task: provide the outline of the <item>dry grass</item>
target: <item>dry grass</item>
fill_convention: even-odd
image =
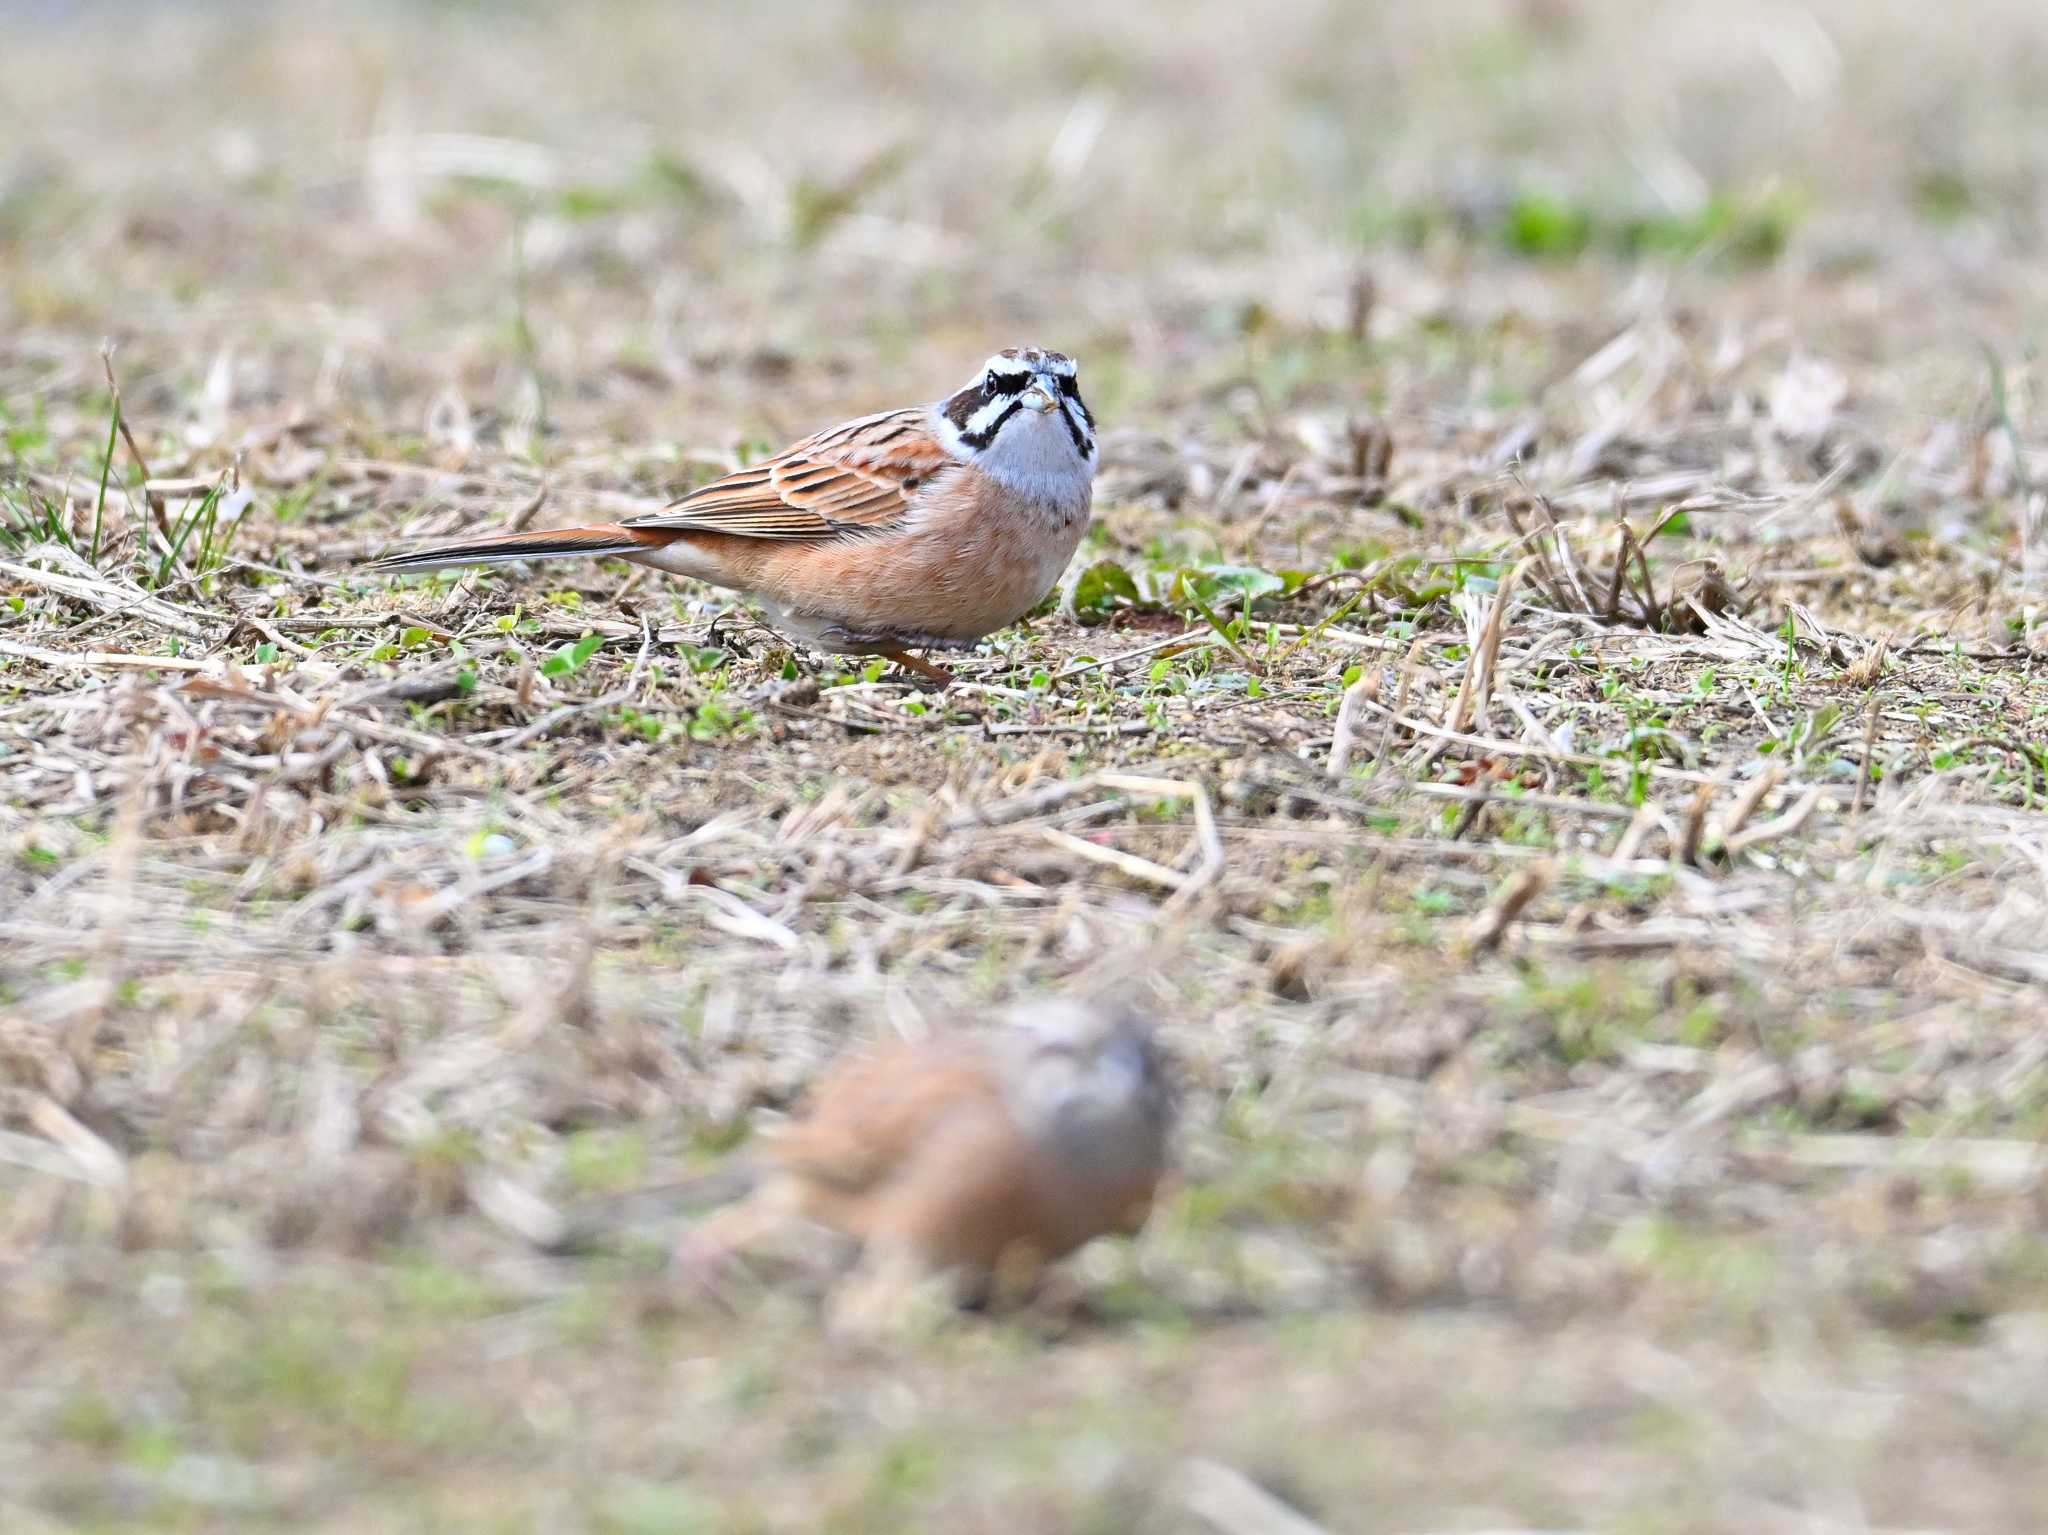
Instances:
[[[950,1530],[2024,1530],[2047,1499],[2048,748],[2036,271],[2048,170],[2031,8],[1995,2],[1931,39],[1916,6],[1841,1],[1709,23],[1682,6],[1304,7],[1031,7],[983,30],[935,8],[813,7],[803,23],[611,5],[565,13],[397,7],[346,18],[14,22],[0,193],[0,1519],[7,1529]],[[883,1350],[824,1335],[814,1273],[776,1273],[723,1308],[677,1296],[648,1237],[573,1259],[536,1250],[554,1211],[710,1164],[851,1040],[980,1022],[1013,994],[1107,977],[1164,1017],[1187,1086],[1186,1184],[1136,1249],[1096,1251],[1023,1316],[957,1320]],[[809,426],[939,390],[994,345],[1029,338],[1080,354],[1107,437],[1096,528],[1063,598],[970,660],[944,696],[800,656],[701,592],[608,564],[384,581],[361,567],[396,538],[642,505]]]

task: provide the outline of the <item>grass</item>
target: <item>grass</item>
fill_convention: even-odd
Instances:
[[[429,6],[297,21],[138,14],[115,92],[103,22],[25,22],[0,170],[0,1527],[12,1530],[1171,1530],[1271,1525],[1275,1501],[1327,1530],[2028,1529],[2043,1502],[2040,1014],[2048,973],[2037,492],[2048,460],[2030,290],[2048,201],[2019,0],[1989,0],[1971,26],[1929,35],[1906,6],[1841,4],[1704,32],[1622,5],[1429,8],[1035,10],[982,37],[861,6],[723,20],[610,3],[593,19]],[[1184,1090],[1180,1184],[1140,1243],[1088,1250],[1018,1313],[939,1318],[884,1346],[833,1335],[826,1270],[770,1261],[714,1304],[663,1272],[669,1226],[572,1258],[536,1252],[494,1188],[558,1208],[696,1174],[750,1144],[838,1052],[899,1030],[984,1027],[1014,996],[1105,981],[1161,1017]],[[368,566],[398,539],[631,513],[834,419],[938,393],[995,345],[1037,340],[1076,353],[1105,434],[1094,527],[1067,586],[928,693],[875,664],[805,656],[718,595],[614,562],[387,579]]]

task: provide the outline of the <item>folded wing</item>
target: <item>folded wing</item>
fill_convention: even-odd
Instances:
[[[809,539],[885,532],[903,525],[912,498],[936,476],[958,470],[960,466],[931,434],[922,409],[910,409],[863,418],[808,438],[770,459],[703,486],[662,511],[628,520],[622,526],[631,529],[713,532],[760,539]]]

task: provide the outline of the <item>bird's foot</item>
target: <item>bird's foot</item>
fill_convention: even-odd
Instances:
[[[944,650],[971,650],[976,642],[939,635],[908,632],[856,631],[834,626],[823,631],[818,638],[822,646],[841,653],[878,655],[894,663],[901,671],[940,687],[950,686],[955,680],[954,674],[913,651]]]
[[[956,679],[951,671],[905,650],[893,649],[879,652],[903,670],[942,689],[950,686]]]

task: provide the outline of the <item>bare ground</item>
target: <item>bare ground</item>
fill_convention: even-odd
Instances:
[[[1840,2],[1742,12],[1611,5],[941,9],[369,8],[340,14],[10,11],[0,164],[0,1515],[7,1530],[2032,1530],[2048,1522],[2048,814],[2038,282],[2048,150],[2031,9],[1987,0],[1939,30],[1913,5]],[[553,1213],[726,1156],[840,1050],[890,1031],[983,1026],[1016,995],[1109,984],[1161,1016],[1185,1087],[1184,1182],[1139,1244],[1093,1251],[1021,1315],[932,1320],[885,1344],[830,1335],[817,1270],[784,1262],[718,1302],[677,1292],[652,1231],[574,1259],[534,1247]],[[1107,437],[1096,528],[1062,597],[967,661],[949,693],[796,654],[713,595],[608,564],[385,581],[362,564],[400,538],[641,506],[838,416],[939,393],[994,346],[1028,339],[1076,352]]]

